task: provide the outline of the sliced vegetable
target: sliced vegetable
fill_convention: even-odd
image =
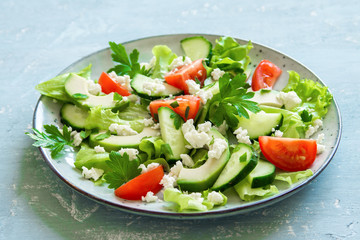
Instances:
[[[113,80],[106,72],[102,72],[102,74],[101,74],[98,82],[101,86],[102,92],[106,93],[104,94],[109,94],[113,92],[116,92],[122,96],[128,96],[132,94],[124,87],[119,83]]]
[[[255,70],[252,79],[252,89],[253,91],[257,91],[261,89],[271,89],[279,77],[282,72],[282,70],[277,66],[273,63],[267,60],[262,60],[258,65]]]
[[[162,185],[159,184],[164,175],[163,165],[159,165],[159,166],[153,169],[134,178],[121,186],[115,190],[115,195],[123,199],[132,200],[141,200],[141,197],[146,196],[147,192],[151,191],[155,194],[159,192],[162,188]]]
[[[185,65],[174,70],[165,75],[165,81],[169,84],[184,91],[185,94],[189,94],[188,86],[186,83],[187,80],[193,80],[195,81],[196,79],[200,82],[202,86],[207,76],[207,73],[205,68],[202,63],[203,59],[199,59],[195,61],[188,65]]]
[[[181,116],[184,120],[185,121],[188,119],[195,119],[200,107],[200,101],[201,103],[200,97],[195,96],[191,95],[186,95],[182,96],[177,96],[173,99],[164,99],[152,101],[149,106],[152,117],[156,120],[157,120],[158,109],[161,107],[167,107],[171,109]],[[174,102],[177,102],[178,106],[174,108]]]
[[[259,142],[261,150],[266,159],[272,163],[277,167],[283,170],[292,172],[297,171],[305,170],[309,168],[315,160],[317,151],[317,145],[316,140],[308,139],[299,139],[271,137],[269,136],[259,136]]]
[[[184,39],[180,41],[181,45],[181,47],[183,50],[186,56],[191,57],[189,58],[193,61],[197,60],[201,58],[203,59],[208,58],[212,49],[212,45],[211,42],[202,36],[195,36],[193,37],[189,37]]]
[[[244,180],[234,186],[234,188],[238,194],[240,198],[244,201],[251,201],[258,198],[265,198],[273,195],[278,193],[279,191],[275,185],[269,185],[268,187],[260,188],[252,188],[248,180],[244,178]]]

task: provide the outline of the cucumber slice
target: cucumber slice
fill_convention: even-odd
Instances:
[[[188,152],[189,151],[185,146],[185,139],[182,132],[181,127],[183,123],[183,119],[179,116],[172,110],[166,107],[160,107],[158,110],[158,115],[160,126],[161,136],[165,143],[169,144],[172,150],[172,155],[166,155],[167,160],[176,160],[181,159],[180,155]],[[177,129],[175,125],[175,121],[180,121],[180,127]]]
[[[186,168],[182,168],[178,177],[177,182],[181,189],[187,191],[197,192],[205,190],[211,187],[214,183],[227,163],[230,156],[230,151],[228,147],[222,154],[219,159],[211,158],[207,160],[204,164],[197,168],[191,168],[193,169]],[[211,129],[209,133],[215,138],[220,138],[225,139],[217,130]]]
[[[78,105],[88,108],[95,107],[101,105],[103,109],[111,108],[109,109],[118,108],[118,102],[113,100],[114,98],[114,92],[107,95],[100,96],[96,96],[89,93],[88,86],[86,79],[82,77],[75,74],[71,73],[67,79],[65,83],[65,90],[68,95],[73,98],[74,102]],[[77,95],[82,95],[84,98],[75,97],[77,93]]]
[[[272,183],[274,181],[276,173],[276,166],[271,163],[267,161],[260,159],[257,165],[253,171],[248,175],[247,179],[251,185],[252,188],[257,188],[265,186]]]
[[[192,37],[186,38],[180,41],[181,45],[181,47],[183,50],[186,56],[187,56],[193,61],[194,61],[201,58],[208,58],[211,52],[212,46],[211,42],[209,41],[205,38],[201,36],[196,36]]]
[[[272,129],[277,127],[281,124],[283,117],[284,116],[280,113],[266,113],[263,111],[261,111],[255,114],[250,112],[249,113],[249,119],[247,119],[243,117],[238,117],[239,121],[237,128],[242,127],[242,129],[246,129],[248,132],[248,136],[252,139],[256,139],[260,136],[264,136],[269,135],[272,133]]]
[[[106,133],[104,131],[95,134],[91,134],[89,140],[89,145],[92,147],[99,145],[105,148],[105,150],[109,152],[112,151],[117,151],[121,149],[122,148],[138,148],[141,141],[144,137],[153,137],[158,135],[159,134],[159,130],[152,129],[151,127],[145,127],[142,132],[138,134],[129,136],[120,136],[112,135],[109,137],[102,140],[97,140],[96,137],[101,134],[102,134]]]
[[[220,191],[224,190],[236,184],[245,178],[246,178],[249,173],[256,167],[259,157],[256,153],[252,148],[252,147],[246,144],[240,143],[236,147],[231,155],[230,159],[216,181],[212,187],[213,190]]]
[[[72,127],[74,129],[84,129],[85,127],[86,118],[88,117],[88,111],[73,104],[67,103],[65,103],[62,107],[60,111],[60,114],[62,122],[67,125]]]
[[[159,83],[159,80],[148,77],[137,73],[131,82],[131,86],[134,91],[141,97],[152,100],[155,99],[167,97],[171,95],[176,96],[176,95],[180,95],[184,92],[182,90],[170,85],[165,82],[163,82]],[[155,90],[146,90],[148,84]],[[163,88],[163,90],[158,90],[156,89],[161,89],[159,88]],[[144,88],[145,85],[145,90]]]
[[[275,107],[280,108],[283,106],[283,103],[279,101],[279,100],[277,96],[280,92],[279,92],[275,90],[266,91],[260,90],[261,91],[256,91],[253,98],[251,98],[251,101],[257,102],[259,105],[263,105]]]

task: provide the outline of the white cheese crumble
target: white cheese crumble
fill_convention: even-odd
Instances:
[[[285,109],[290,110],[300,105],[301,104],[301,100],[296,93],[297,92],[291,91],[286,93],[284,92],[280,92],[276,97],[279,102],[285,106]]]
[[[174,166],[170,169],[169,175],[174,177],[176,178],[179,176],[181,169],[182,171],[183,165],[181,161],[177,161]]]
[[[90,170],[88,169],[84,166],[82,166],[82,176],[87,179],[91,179],[91,178],[96,181],[97,180],[103,175],[104,171],[105,170],[94,168],[92,167]]]
[[[86,80],[87,82],[88,90],[90,94],[94,95],[98,95],[101,91],[102,90],[100,85],[91,80]]]
[[[191,157],[187,154],[180,154],[180,157],[182,160],[183,165],[188,167],[192,167],[194,166],[194,162]]]
[[[205,105],[207,101],[213,97],[213,95],[211,91],[204,91],[203,89],[199,89],[201,90],[197,92],[196,95],[201,98],[202,101]]]
[[[174,188],[176,183],[176,179],[172,176],[168,174],[166,175],[164,175],[161,181],[160,180],[160,184],[166,189],[167,188]]]
[[[187,148],[201,148],[203,147],[211,141],[211,139],[209,135],[205,132],[200,132],[196,130],[193,124],[193,119],[189,119],[182,125],[182,129],[184,136],[184,137],[190,145],[186,145]]]
[[[160,128],[160,123],[158,123],[154,124],[151,128],[155,130],[161,129]]]
[[[108,74],[111,79],[119,83],[119,84],[130,92],[132,91],[131,84],[130,85],[131,81],[130,76],[126,75],[122,76],[119,76],[113,71]]]
[[[218,68],[214,69],[211,73],[211,76],[214,81],[217,81],[226,73],[223,71]]]
[[[73,139],[73,145],[75,146],[79,146],[81,143],[83,139],[82,138],[80,132],[78,132],[75,130],[70,133],[70,137],[74,138]]]
[[[211,158],[219,159],[220,158],[222,154],[228,146],[228,144],[226,140],[221,138],[215,138],[214,141],[214,143],[209,146],[208,157]]]
[[[95,146],[94,149],[96,153],[105,153],[105,150],[103,146],[102,148],[99,144],[98,146]]]
[[[134,130],[132,129],[130,125],[121,125],[114,123],[109,126],[109,131],[113,133],[115,132],[118,136],[127,136],[139,134]]]
[[[198,84],[193,80],[186,80],[185,83],[187,84],[189,93],[196,96],[200,97],[203,103],[206,104],[207,100],[211,99],[213,96],[212,92],[210,91],[205,91],[202,89],[200,89],[200,85]]]
[[[192,63],[191,59],[190,58],[186,56],[183,61],[183,56],[178,56],[180,57],[175,58],[170,65],[170,69],[173,70],[179,67],[188,65]]]
[[[237,139],[239,143],[242,143],[251,144],[251,143],[250,139],[248,135],[248,131],[246,129],[242,129],[242,127],[240,127],[234,131],[234,135],[235,134]]]
[[[159,199],[158,198],[155,194],[154,196],[154,193],[150,191],[148,192],[147,193],[145,197],[143,196],[141,197],[142,201],[150,203],[151,202],[155,202]]]
[[[189,194],[190,193],[184,192],[184,195],[190,196],[192,198],[197,201],[201,203],[204,201],[204,198],[203,198],[201,193],[199,192],[193,192]]]
[[[316,132],[317,132],[320,127],[322,127],[323,123],[321,119],[317,119],[312,123],[314,124],[310,125],[305,133],[305,138],[309,138]]]
[[[157,163],[153,162],[155,163],[151,163],[146,166],[144,164],[140,164],[138,168],[142,170],[141,173],[142,174],[147,172],[156,168],[161,164]]]
[[[206,133],[210,131],[211,127],[211,122],[207,121],[203,123],[198,125],[198,132],[206,132]]]
[[[144,123],[145,127],[148,127],[154,125],[154,122],[152,118],[148,118],[150,119],[144,119]]]
[[[283,136],[283,132],[279,130],[275,130],[274,135],[276,137],[282,137]]]
[[[165,91],[165,86],[161,80],[159,79],[154,79],[154,81],[148,81],[143,84],[143,92],[148,95],[163,93],[161,92]]]
[[[324,152],[326,148],[325,145],[321,144],[323,142],[325,134],[324,136],[324,133],[320,133],[322,134],[319,134],[316,140],[317,144],[317,154],[320,154]]]
[[[209,193],[207,197],[207,200],[211,202],[216,205],[218,205],[222,204],[224,200],[223,196],[219,193],[215,191],[213,191]]]
[[[144,68],[147,70],[149,70],[154,67],[154,66],[156,62],[156,58],[157,57],[153,56],[149,63],[145,62],[140,63],[140,68],[146,67]]]
[[[118,152],[123,156],[124,153],[126,152],[129,156],[129,160],[133,160],[137,158],[137,156],[139,153],[139,151],[137,149],[133,148],[121,148]]]

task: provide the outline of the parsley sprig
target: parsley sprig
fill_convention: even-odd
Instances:
[[[149,77],[151,69],[146,69],[146,66],[140,67],[140,63],[138,62],[139,56],[139,50],[135,49],[128,55],[126,51],[124,46],[121,44],[117,44],[114,42],[109,42],[110,48],[112,50],[112,54],[111,55],[114,62],[119,63],[112,68],[108,70],[108,72],[112,72],[113,71],[118,75],[129,75],[131,79],[132,78],[138,73],[142,74]]]
[[[60,131],[55,125],[44,125],[45,132],[41,132],[38,130],[34,128],[32,129],[33,133],[26,132],[25,134],[29,136],[36,141],[32,144],[34,145],[32,146],[39,147],[49,148],[51,152],[51,157],[56,158],[63,149],[67,145],[72,147],[71,133],[66,125],[63,128],[62,134]]]
[[[225,119],[229,126],[233,129],[237,127],[239,121],[237,116],[249,118],[248,110],[255,113],[260,111],[260,109],[257,105],[257,103],[249,100],[254,96],[254,92],[248,92],[247,89],[251,86],[246,83],[246,74],[240,74],[236,75],[233,79],[230,78],[230,74],[226,72],[219,80],[219,85],[220,93],[214,96],[211,104],[209,110],[209,118],[216,126],[220,126]]]
[[[140,164],[138,160],[139,159],[129,160],[129,155],[125,152],[122,156],[119,152],[113,151],[109,154],[109,160],[106,161],[107,165],[113,170],[112,171],[107,173],[104,177],[107,183],[109,183],[109,184],[108,188],[112,188],[115,189],[119,187],[123,184],[127,182],[137,176],[141,173],[141,169],[138,168]]]

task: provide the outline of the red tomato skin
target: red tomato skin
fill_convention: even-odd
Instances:
[[[205,68],[202,63],[203,59],[199,59],[194,61],[191,64],[177,68],[175,71],[172,71],[165,75],[165,80],[167,83],[184,91],[185,94],[189,94],[188,87],[186,83],[187,80],[195,80],[196,77],[200,82],[202,87],[207,75],[207,72]]]
[[[173,99],[165,99],[155,100],[151,102],[149,106],[152,117],[156,120],[155,114],[157,114],[160,107],[167,107],[171,109],[181,116],[184,120],[185,121],[187,121],[187,119],[195,119],[196,116],[199,110],[201,101],[200,97],[191,95],[183,95],[181,96],[177,96]],[[178,107],[174,108],[169,105],[174,102],[177,101],[179,105]],[[187,106],[191,107],[190,108],[187,118],[186,120],[185,116]]]
[[[153,169],[136,177],[128,182],[124,184],[115,190],[115,195],[120,198],[128,200],[141,200],[141,196],[146,196],[147,192],[151,191],[155,194],[159,192],[163,186],[159,184],[164,175],[163,168],[161,164],[160,166]]]
[[[116,92],[121,95],[123,96],[127,96],[131,95],[131,93],[117,82],[112,79],[111,78],[107,73],[103,72],[101,73],[98,83],[100,84],[103,93],[108,94],[112,92]]]
[[[252,89],[253,91],[257,91],[261,89],[271,89],[279,77],[282,72],[282,70],[277,66],[273,63],[267,60],[262,60],[256,68],[253,75],[252,80]]]
[[[311,139],[299,139],[276,137],[264,136],[260,136],[258,140],[262,154],[264,155],[266,159],[280,169],[287,171],[302,171],[308,169],[312,165],[316,158],[317,150],[317,144],[315,140]]]

